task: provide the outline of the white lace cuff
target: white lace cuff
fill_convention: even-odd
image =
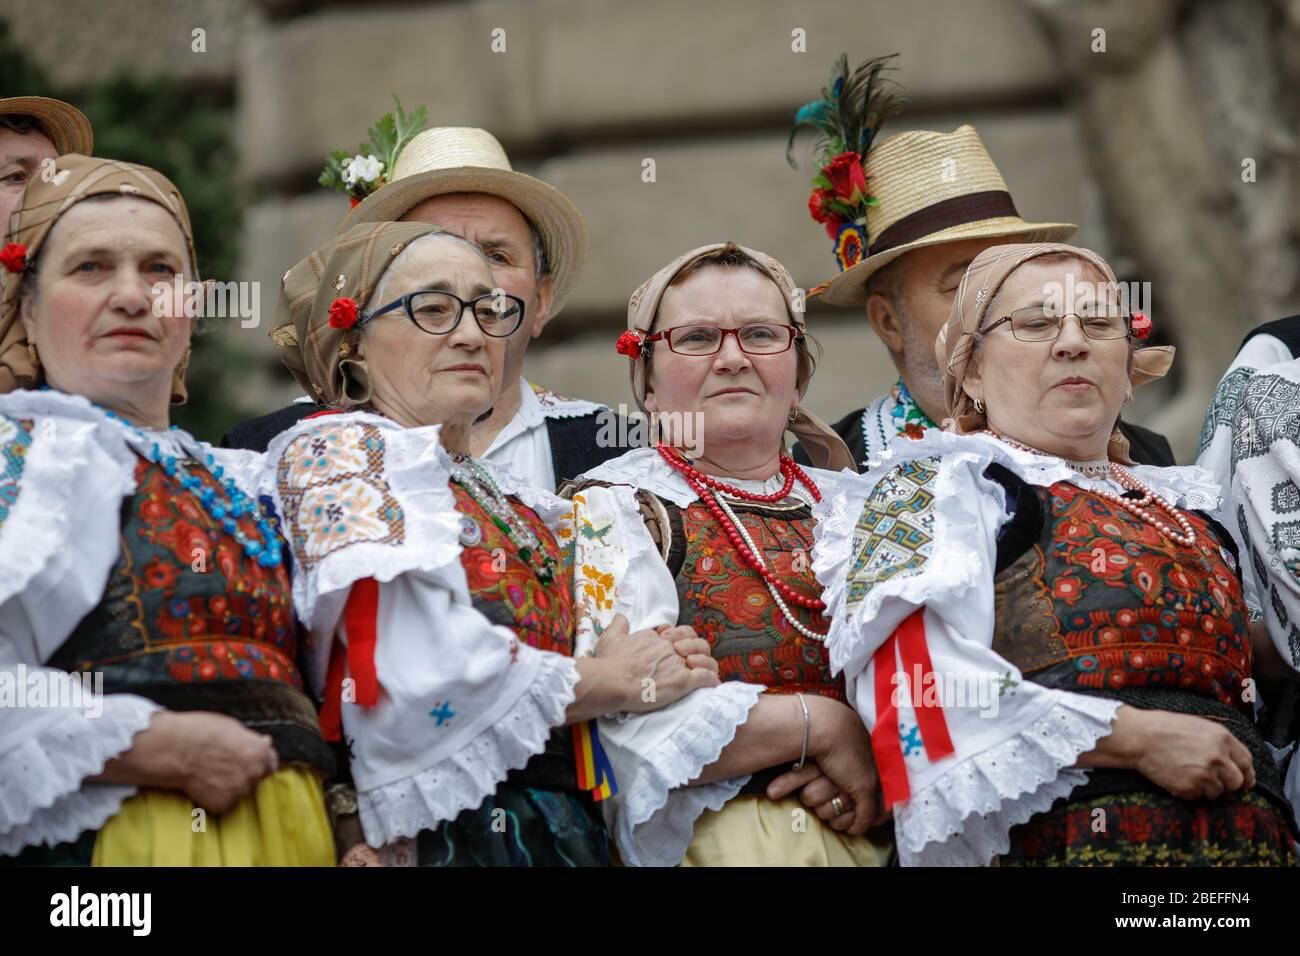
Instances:
[[[155,713],[163,708],[144,698],[125,693],[102,697],[103,712],[94,719],[75,709],[45,712],[52,719],[35,721],[38,725],[15,746],[0,755],[0,855],[13,855],[28,845],[55,844],[72,840],[84,831],[101,827],[137,789],[131,786],[84,783],[86,778],[100,773],[108,761],[129,749],[136,734],[145,729]]]
[[[1010,829],[1045,810],[1087,779],[1086,771],[1071,769],[1081,755],[1093,750],[1098,740],[1109,735],[1119,701],[1059,692],[1052,707],[1020,733],[997,744],[941,775],[933,784],[917,792],[896,812],[895,833],[902,866],[984,866],[996,855],[1008,852]]]
[[[543,751],[553,728],[563,724],[567,707],[574,699],[579,676],[574,660],[559,654],[542,653],[537,675],[530,687],[499,720],[457,752],[408,777],[367,790],[358,790],[358,808],[367,843],[376,847],[404,838],[414,838],[421,830],[432,829],[460,814],[463,810],[477,808],[513,770],[523,767],[532,757]]]
[[[696,691],[664,712],[666,717],[674,708],[689,704],[693,708],[688,717],[650,751],[640,755],[630,779],[619,779],[618,809],[614,835],[623,862],[630,866],[674,866],[681,861],[692,838],[695,821],[706,810],[718,810],[736,796],[749,779],[749,775],[707,784],[685,785],[720,757],[765,689],[762,685],[739,682],[726,682],[715,688]],[[635,717],[619,725],[620,729],[635,722]],[[606,722],[602,720],[602,738]]]

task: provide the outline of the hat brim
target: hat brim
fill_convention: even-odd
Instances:
[[[1010,217],[978,221],[952,226],[911,242],[865,258],[830,281],[819,297],[824,301],[835,306],[856,306],[865,304],[867,298],[865,287],[867,280],[877,271],[909,251],[941,244],[972,239],[1005,239],[1018,242],[1062,242],[1078,230],[1077,225],[1065,223],[1030,223]]]
[[[385,185],[354,207],[340,225],[340,232],[360,223],[398,220],[416,205],[430,198],[451,193],[474,192],[496,196],[516,206],[539,230],[549,259],[555,297],[550,312],[552,317],[560,312],[586,264],[589,243],[585,223],[576,206],[558,189],[523,173],[486,167],[465,166],[419,173]]]
[[[51,98],[35,96],[0,98],[0,115],[22,114],[31,116],[39,120],[46,130],[58,154],[62,155],[74,153],[88,156],[93,155],[93,130],[89,121],[82,112],[64,101]]]

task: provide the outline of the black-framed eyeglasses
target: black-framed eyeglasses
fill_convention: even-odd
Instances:
[[[488,293],[468,301],[448,292],[426,290],[409,293],[366,315],[363,321],[367,322],[402,307],[411,321],[425,333],[437,335],[448,334],[456,328],[466,309],[471,310],[481,331],[489,337],[509,337],[523,324],[526,303],[518,297],[500,292]]]
[[[1066,318],[1073,316],[1078,319],[1083,334],[1093,340],[1121,339],[1131,335],[1132,315],[1124,311],[1103,306],[1093,309],[1059,315],[1043,306],[1034,306],[1015,310],[1009,314],[998,319],[976,334],[980,338],[989,334],[1004,323],[1009,323],[1012,334],[1018,340],[1028,342],[1040,342],[1055,341],[1062,332]]]
[[[727,335],[734,335],[741,350],[748,354],[777,354],[787,351],[798,336],[798,330],[793,325],[772,323],[752,323],[734,329],[705,324],[679,326],[662,330],[645,337],[645,342],[665,340],[670,350],[678,354],[697,356],[711,355],[719,352]]]

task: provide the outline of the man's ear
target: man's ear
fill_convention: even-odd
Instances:
[[[534,338],[539,337],[550,318],[555,296],[553,277],[548,274],[537,283],[535,296],[536,302],[536,308],[531,324],[531,333]]]
[[[880,293],[871,293],[865,305],[868,322],[889,351],[894,354],[903,353],[904,333],[902,327],[902,319],[890,298]]]
[[[653,413],[658,411],[657,406],[657,400],[652,388],[647,380],[646,389],[646,394],[642,403],[647,412]]]

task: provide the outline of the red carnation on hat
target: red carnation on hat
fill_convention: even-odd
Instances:
[[[809,211],[812,218],[824,226],[829,238],[834,239],[845,222],[829,205],[834,196],[828,189],[820,188],[814,190],[809,199]]]
[[[1131,315],[1130,326],[1131,330],[1134,337],[1141,340],[1148,338],[1151,333],[1153,326],[1152,320],[1144,313],[1140,311],[1136,311]]]
[[[632,359],[638,359],[641,353],[641,339],[639,333],[633,330],[628,330],[621,334],[616,343],[616,351],[620,354],[625,355]]]
[[[24,244],[11,242],[0,249],[0,264],[8,271],[14,273],[20,273],[25,269],[27,249]]]
[[[346,297],[341,297],[334,300],[329,309],[329,325],[333,328],[346,330],[356,326],[358,319],[358,308],[354,299]]]

